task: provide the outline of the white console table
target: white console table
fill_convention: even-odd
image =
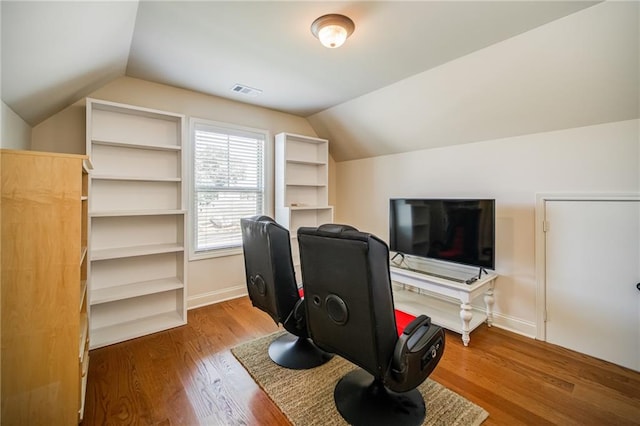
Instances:
[[[408,290],[394,289],[394,303],[396,308],[409,314],[417,316],[423,314],[431,317],[433,323],[460,334],[464,345],[468,346],[470,340],[469,333],[486,321],[489,327],[493,321],[494,287],[497,275],[493,273],[484,275],[473,283],[469,284],[436,276],[423,272],[391,266],[390,270],[392,281],[420,289],[438,295],[456,299],[461,302],[459,311],[456,305],[442,298],[434,297]],[[484,293],[486,312],[473,312],[471,302]]]

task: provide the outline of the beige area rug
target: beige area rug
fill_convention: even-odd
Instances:
[[[239,345],[231,350],[234,355],[259,385],[269,396],[294,425],[347,425],[336,409],[333,397],[334,387],[343,375],[357,367],[343,358],[336,356],[326,364],[309,370],[293,370],[280,367],[270,360],[268,353],[268,345],[283,332],[282,331]],[[485,410],[452,391],[432,380],[428,379],[418,388],[426,401],[427,415],[423,425],[461,425],[479,425],[489,416]]]

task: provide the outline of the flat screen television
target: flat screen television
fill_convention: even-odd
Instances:
[[[495,200],[491,199],[390,199],[389,232],[390,250],[405,255],[410,255],[484,268],[495,269]]]

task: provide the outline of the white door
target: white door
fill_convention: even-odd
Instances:
[[[549,342],[639,371],[640,367],[640,292],[636,286],[640,281],[640,201],[564,201],[548,200],[545,204],[545,218],[547,230],[545,234],[546,284],[546,337]]]

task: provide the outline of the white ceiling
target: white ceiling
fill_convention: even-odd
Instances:
[[[441,64],[584,8],[593,3],[575,1],[523,2],[519,1],[423,2],[269,2],[220,1],[198,2],[173,1],[49,2],[6,1],[2,2],[2,100],[30,124],[34,125],[115,77],[126,75],[250,103],[303,116],[309,115]],[[356,30],[342,49],[326,49],[311,35],[310,24],[320,15],[334,12],[345,13],[356,22]],[[246,98],[230,91],[235,82],[264,90],[258,98]]]
[[[353,99],[588,7],[595,2],[569,1],[511,1],[313,2],[175,1],[47,2],[18,2],[3,0],[2,6],[2,100],[31,125],[35,125],[113,79],[126,75],[275,109],[305,117]],[[342,48],[330,50],[322,47],[309,31],[311,22],[324,13],[344,13],[356,22],[356,31]],[[262,95],[250,99],[232,92],[231,87],[237,83],[261,89]]]
[[[307,117],[317,134],[331,141],[331,154],[336,161],[341,161],[498,139],[509,138],[516,143],[518,136],[640,118],[640,1],[607,1],[446,63]],[[483,165],[479,164],[475,170],[460,170],[460,173],[484,173]],[[617,140],[607,141],[614,150]]]
[[[112,80],[125,74],[136,17],[138,2],[36,2],[2,1],[2,57],[2,100],[28,123],[33,126]]]
[[[247,102],[303,116],[307,116],[436,66],[573,12],[586,6],[578,2],[553,3],[495,2],[217,2],[180,3],[176,2],[150,3],[144,1],[139,7],[127,72],[130,76],[226,97],[234,96],[230,91],[235,82],[264,90],[256,99],[238,98]],[[356,22],[356,31],[341,49],[325,49],[311,34],[310,25],[317,16],[338,11],[351,17]]]

